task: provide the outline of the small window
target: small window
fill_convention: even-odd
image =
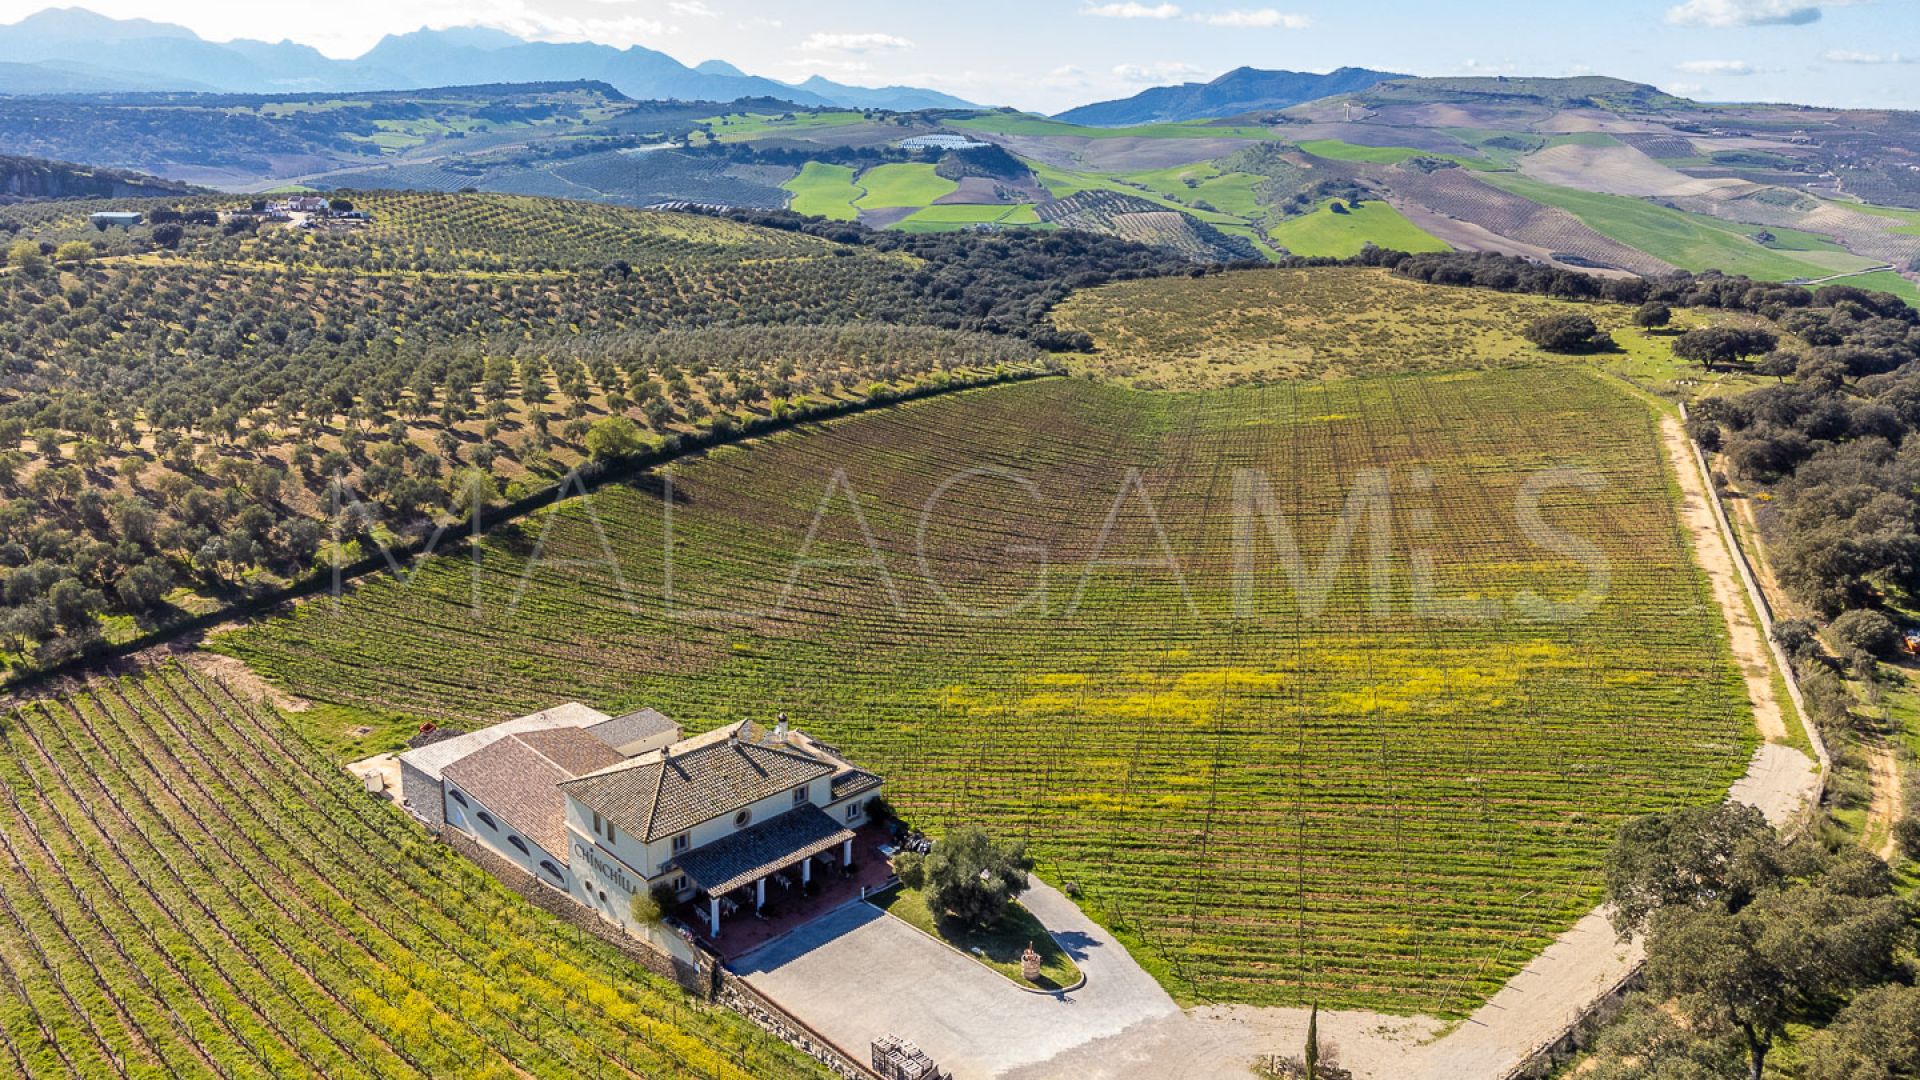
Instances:
[[[477,814],[478,819],[491,830],[497,830],[498,826],[492,817],[485,811],[479,811]]]
[[[559,882],[563,880],[562,876],[557,867],[549,860],[542,859],[539,864],[541,870],[556,882]]]
[[[686,851],[690,845],[690,834],[686,833],[682,833],[673,837],[671,851],[676,854]]]
[[[808,802],[808,790],[805,786],[793,790],[793,805],[798,806],[803,805]]]
[[[854,802],[847,805],[846,815],[846,819],[850,821],[857,820],[862,814],[863,804],[859,802]]]
[[[467,807],[469,804],[465,796],[457,789],[449,789],[448,794],[452,801],[463,807]]]
[[[508,840],[511,845],[522,854],[530,856],[530,852],[526,844],[521,838],[516,835],[509,835]]]
[[[685,875],[679,875],[673,880],[672,887],[675,893],[681,893],[686,891],[688,887],[688,880]]]
[[[742,809],[736,815],[734,821],[737,828],[742,828],[748,825],[752,819],[752,813],[750,809]]]

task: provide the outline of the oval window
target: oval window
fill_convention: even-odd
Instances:
[[[485,811],[479,811],[477,814],[478,819],[490,829],[497,830],[498,827],[493,818]]]
[[[551,877],[556,882],[561,881],[562,877],[556,866],[550,860],[541,860],[540,865],[541,870]]]
[[[465,796],[458,789],[450,789],[448,793],[450,798],[456,803],[463,807],[465,807],[469,805]]]
[[[751,822],[752,818],[752,813],[750,809],[742,809],[736,815],[735,819],[735,824],[737,828],[745,826]]]
[[[509,835],[508,839],[510,844],[517,850],[524,855],[530,855],[530,851],[524,841],[519,837],[515,835]]]

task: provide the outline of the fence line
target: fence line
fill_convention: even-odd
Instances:
[[[1824,738],[1812,716],[1808,713],[1795,670],[1773,635],[1774,623],[1772,609],[1760,586],[1726,510],[1712,471],[1699,445],[1687,434],[1686,441],[1700,470],[1711,506],[1757,616],[1762,634],[1779,670],[1819,764],[1815,797],[1816,803],[1823,797],[1832,763]],[[1680,410],[1683,421],[1691,418],[1686,406],[1681,403]]]

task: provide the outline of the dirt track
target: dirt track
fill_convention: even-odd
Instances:
[[[1682,426],[1672,417],[1661,418],[1662,439],[1682,490],[1680,517],[1691,538],[1696,559],[1709,578],[1715,599],[1726,617],[1732,650],[1743,674],[1759,734],[1770,743],[1788,739],[1784,715],[1774,692],[1771,653],[1751,611],[1729,549],[1710,506],[1706,478],[1702,477]]]

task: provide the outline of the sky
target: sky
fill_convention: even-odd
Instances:
[[[1543,75],[1604,74],[1645,82],[1698,99],[1920,109],[1920,0],[1283,0],[1074,0],[890,0],[810,0],[801,4],[768,0],[327,0],[323,3],[237,3],[232,0],[79,0],[101,14],[181,23],[209,39],[293,39],[341,59],[361,54],[387,33],[479,23],[532,39],[648,46],[691,65],[718,57],[754,74],[795,82],[814,74],[857,85],[908,84],[934,87],[977,102],[1051,112],[1168,83],[1203,81],[1238,66],[1317,71],[1359,66],[1427,76],[1475,74]],[[12,22],[47,5],[45,0],[0,0],[0,22]]]

